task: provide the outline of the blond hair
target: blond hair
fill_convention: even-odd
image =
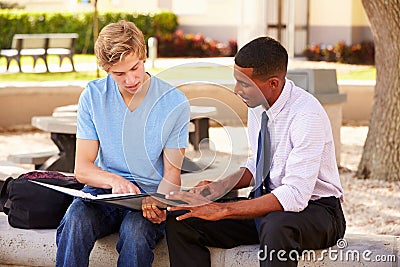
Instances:
[[[122,20],[116,23],[112,23],[104,27],[99,34],[95,44],[95,53],[100,67],[107,72],[115,64],[123,60],[124,57],[132,53],[136,54],[140,60],[146,59],[146,46],[143,34],[136,26],[134,23]]]

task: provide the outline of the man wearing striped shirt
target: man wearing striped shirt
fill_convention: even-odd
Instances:
[[[269,37],[260,37],[245,45],[235,56],[234,76],[236,80],[235,93],[240,96],[249,108],[248,117],[248,130],[251,149],[254,153],[240,170],[217,182],[203,181],[190,192],[172,192],[167,198],[184,200],[191,205],[169,208],[170,213],[167,222],[167,238],[169,249],[171,266],[210,266],[210,254],[207,247],[231,248],[240,245],[260,243],[260,266],[297,266],[297,255],[306,250],[327,248],[335,244],[337,240],[343,237],[345,230],[345,221],[341,206],[343,195],[335,155],[333,138],[329,119],[318,100],[286,78],[288,58],[287,51],[280,43]],[[215,201],[232,189],[243,188],[254,185],[254,192],[249,199],[232,202],[221,202]],[[259,134],[267,130],[269,143],[259,142]],[[261,129],[261,117],[266,118],[265,129]],[[260,172],[264,172],[261,183],[256,178]],[[264,156],[260,151],[269,145]]]

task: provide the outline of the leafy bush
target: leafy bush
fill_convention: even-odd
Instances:
[[[237,50],[237,45],[236,41],[231,40],[228,45],[218,42],[209,38],[204,37],[201,33],[195,34],[184,34],[182,30],[178,30],[172,34],[161,35],[157,35],[158,43],[158,55],[161,57],[209,57],[228,56],[232,56],[236,54]]]
[[[93,39],[93,12],[72,13],[64,12],[45,12],[47,13],[21,11],[17,10],[0,10],[0,34],[2,37],[0,40],[0,48],[10,48],[13,35],[17,33],[65,33],[74,32],[80,34],[76,44],[76,49],[77,53],[93,53],[94,42]],[[98,14],[99,20],[99,25],[100,29],[109,23],[118,21],[122,19],[134,22],[142,31],[146,40],[150,37],[155,35],[162,36],[173,33],[176,29],[178,25],[177,18],[175,14],[168,12],[164,12],[156,14],[143,14],[115,12],[107,12]]]
[[[326,46],[323,44],[312,45],[308,45],[303,54],[308,60],[315,61],[321,61],[338,62],[352,64],[361,64],[374,65],[374,46],[373,42],[369,41],[365,41],[359,44],[354,44],[349,46],[344,42],[340,42],[333,46]]]

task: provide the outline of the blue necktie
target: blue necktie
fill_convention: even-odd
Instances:
[[[265,193],[269,193],[270,191],[269,186],[270,174],[269,170],[271,162],[271,154],[270,149],[271,145],[270,134],[267,126],[268,124],[268,117],[264,111],[262,115],[261,128],[259,134],[258,140],[257,159],[256,171],[255,184],[254,198],[259,197]],[[255,223],[258,231],[259,230],[260,218],[256,218]],[[265,191],[263,190],[265,186]]]
[[[270,134],[267,126],[268,122],[268,117],[264,111],[262,115],[261,128],[259,134],[258,140],[257,161],[256,169],[255,186],[256,188],[254,192],[254,197],[258,197],[264,194],[263,186],[265,186],[265,192],[268,193],[270,192],[269,187],[269,170],[271,161],[270,148],[271,147]]]

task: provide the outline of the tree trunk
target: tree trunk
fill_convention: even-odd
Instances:
[[[362,156],[356,176],[365,180],[369,178],[392,181],[400,181],[400,85],[399,81],[400,73],[400,0],[362,0],[363,5],[369,19],[374,40],[375,48],[375,61],[377,72],[374,101],[374,105],[370,120],[369,129]]]

